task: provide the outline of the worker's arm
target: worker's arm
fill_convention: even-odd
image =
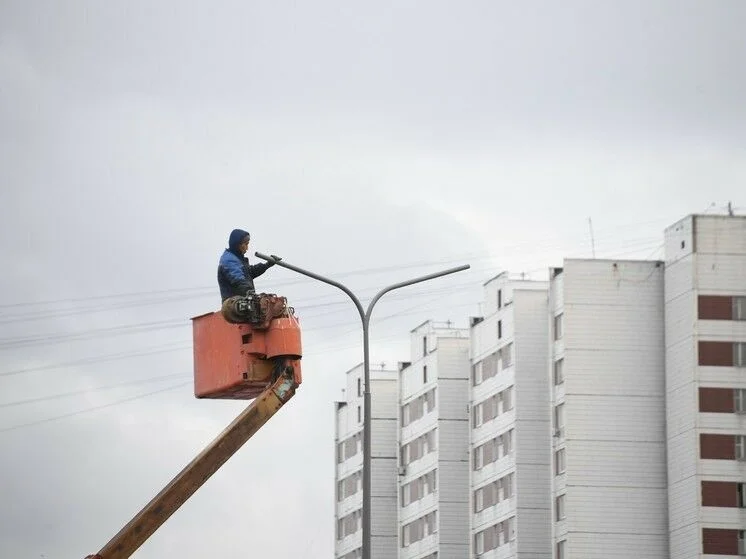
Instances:
[[[256,278],[260,276],[269,268],[275,264],[275,262],[268,262],[264,263],[260,263],[249,266],[249,272],[252,278]]]
[[[257,264],[250,266],[250,273],[252,278],[256,278],[265,272],[269,268],[275,265],[277,261],[281,260],[281,257],[271,255],[274,260],[269,260],[264,263]]]

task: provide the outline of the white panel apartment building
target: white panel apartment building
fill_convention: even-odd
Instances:
[[[374,385],[374,451],[386,457],[373,473],[373,557],[408,559],[711,559],[746,556],[746,216],[688,216],[665,230],[665,261],[570,259],[550,271],[549,282],[516,281],[503,274],[485,283],[485,318],[473,319],[470,330],[444,329],[427,322],[412,331],[412,361]],[[338,405],[337,434],[343,458],[336,468],[339,485],[337,559],[360,557],[361,469],[362,394],[357,385],[362,368],[348,372],[347,402]]]
[[[670,543],[672,558],[681,559],[736,557],[746,555],[746,370],[746,216],[688,216],[665,231],[666,277],[665,293],[667,421]]]
[[[553,455],[552,486],[553,511],[551,529],[555,559],[665,559],[668,554],[664,362],[663,294],[664,266],[659,261],[564,260],[564,266],[550,271],[549,324],[552,366],[549,373],[553,417],[551,450]]]
[[[506,273],[485,282],[485,300],[484,319],[473,322],[471,330],[471,359],[473,363],[470,396],[471,420],[470,453],[470,531],[471,557],[491,558],[551,559],[550,523],[551,519],[550,476],[551,469],[548,361],[547,282],[511,281]]]
[[[397,554],[397,459],[398,375],[396,370],[371,371],[371,405],[372,427],[371,454],[372,469],[371,474],[371,559],[389,559]],[[345,399],[335,403],[336,422],[335,531],[336,536],[335,559],[359,559],[362,555],[362,504],[363,368],[360,364],[346,373]]]
[[[469,375],[469,344],[468,329],[441,327],[429,321],[411,331],[411,362],[402,364],[400,375],[399,488],[398,530],[400,559],[463,559],[468,556],[468,441],[469,433],[467,404]]]

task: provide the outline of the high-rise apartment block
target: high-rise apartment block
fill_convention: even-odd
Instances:
[[[469,476],[468,440],[469,436],[468,413],[465,396],[468,392],[469,374],[469,330],[440,325],[427,321],[411,331],[411,360],[402,364],[400,375],[399,486],[399,559],[459,559],[468,556],[469,504],[468,484]]]
[[[665,233],[666,259],[665,300],[666,338],[666,397],[670,542],[672,559],[746,556],[746,367],[746,217],[705,215],[688,217],[669,227]]]
[[[666,558],[668,545],[665,428],[663,289],[664,266],[661,262],[613,260],[565,260],[563,267],[552,269],[550,274],[549,309],[551,364],[548,376],[552,417],[552,539],[555,558]]]
[[[692,215],[668,227],[663,234],[665,260],[565,259],[561,267],[550,268],[547,281],[530,281],[501,274],[484,283],[484,310],[464,329],[425,323],[411,331],[411,357],[374,385],[373,443],[381,462],[373,461],[373,556],[406,559],[706,559],[746,556],[746,216]],[[348,399],[337,407],[338,448],[337,559],[359,557],[360,539],[361,477],[362,456],[355,438],[362,431],[360,367],[348,373]]]
[[[378,370],[370,372],[371,386],[371,458],[371,559],[388,559],[396,556],[397,550],[397,415],[398,374],[396,370]],[[362,519],[363,411],[363,366],[359,365],[346,373],[345,398],[335,404],[335,432],[336,453],[335,482],[336,536],[335,559],[358,559],[362,557]]]
[[[484,284],[485,297],[484,318],[471,321],[471,360],[473,364],[469,398],[471,414],[470,459],[470,529],[471,557],[549,557],[551,550],[549,528],[550,518],[550,421],[547,373],[548,361],[547,282],[511,281],[508,274],[502,274]]]

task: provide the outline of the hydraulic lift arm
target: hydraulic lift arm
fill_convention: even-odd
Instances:
[[[293,396],[298,385],[299,377],[293,371],[293,367],[288,367],[279,378],[265,390],[220,434],[195,458],[118,533],[96,555],[90,555],[85,559],[124,559],[129,557],[173,514]]]

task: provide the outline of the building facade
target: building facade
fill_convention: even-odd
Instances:
[[[371,550],[371,559],[389,559],[397,554],[397,458],[398,374],[396,370],[380,370],[370,372],[371,382]],[[335,470],[335,559],[358,559],[362,557],[362,542],[363,390],[363,366],[359,365],[346,373],[346,384],[344,399],[335,403],[335,441],[336,445]]]
[[[438,325],[428,321],[411,331],[411,361],[401,364],[399,380],[400,409],[399,426],[398,558],[403,559],[462,559],[468,556],[468,481],[469,477],[468,446],[469,429],[467,404],[469,375],[469,330]]]
[[[670,541],[671,557],[684,559],[745,556],[746,552],[746,367],[746,217],[707,215],[687,217],[665,230],[666,277],[665,282],[667,429]]]
[[[512,281],[506,272],[484,283],[485,297],[484,318],[472,319],[471,331],[470,428],[470,557],[491,558],[551,559],[550,523],[551,519],[550,476],[551,468],[549,394],[548,385],[547,282]]]
[[[564,267],[551,269],[548,323],[551,364],[548,374],[552,414],[551,451],[553,459],[551,480],[553,557],[557,559],[588,558],[622,559],[635,558],[665,559],[668,555],[664,358],[663,263],[653,261],[588,260],[564,260]]]
[[[373,373],[373,557],[408,559],[707,559],[746,556],[746,216],[688,216],[664,230],[665,260],[565,259],[561,268],[550,268],[548,282],[517,280],[504,273],[484,283],[485,316],[471,319],[467,330],[426,322],[411,331],[411,358],[396,371]],[[362,453],[362,366],[347,373],[346,401],[337,403],[337,559],[361,557]]]

